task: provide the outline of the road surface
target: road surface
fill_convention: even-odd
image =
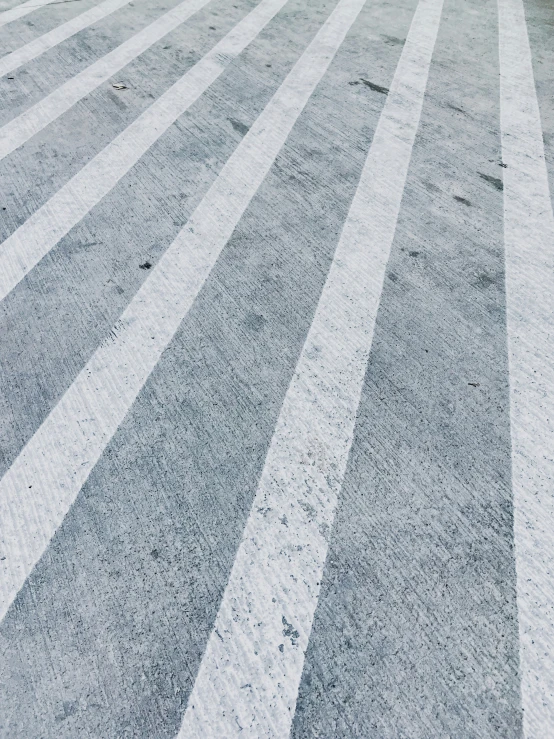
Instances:
[[[101,0],[5,0],[0,11],[0,737],[7,739],[310,739],[547,739],[554,736],[554,221],[553,4],[547,0]]]

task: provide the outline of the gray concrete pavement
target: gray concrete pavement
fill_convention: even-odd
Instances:
[[[543,279],[522,311],[505,288],[529,277],[526,268],[506,274],[505,225],[519,203],[507,181],[500,119],[499,5],[517,9],[520,0],[290,0],[262,25],[244,51],[226,59],[213,82],[32,266],[25,267],[25,237],[4,269],[24,269],[0,303],[0,738],[363,737],[369,739],[543,739],[554,735],[554,672],[542,656],[552,647],[551,211],[543,209],[529,231]],[[43,243],[79,198],[62,202],[58,193],[259,5],[255,0],[212,0],[0,161],[0,223],[2,241],[27,232],[42,207],[44,225],[33,232]],[[66,82],[179,4],[134,0],[0,79],[0,127],[19,118]],[[354,215],[369,257],[392,235],[382,280],[374,272],[360,291],[350,277],[327,306],[338,325],[320,345],[306,343],[327,294],[328,276],[347,262],[334,257],[362,178],[380,183],[377,222],[366,209]],[[524,0],[545,151],[531,149],[554,188],[553,6],[543,0]],[[0,27],[0,49],[8,54],[96,5],[88,0],[48,4]],[[398,162],[402,151],[409,166],[397,218],[391,203],[395,171],[379,170],[379,161]],[[378,308],[359,328],[369,356],[358,352],[352,320],[358,300],[375,293]],[[530,497],[541,480],[540,528],[527,508],[517,454],[527,454]],[[545,188],[531,166],[510,164],[512,181],[540,197]],[[289,89],[296,63],[321,64],[321,79],[291,111],[309,75],[301,75]],[[349,361],[336,378],[330,370],[351,346],[364,386],[349,381]],[[379,159],[379,126],[398,137],[398,158]],[[326,393],[354,410],[350,431],[346,413],[318,414]],[[511,111],[529,111],[533,85],[514,87]],[[542,405],[522,415],[518,399],[538,383]],[[217,237],[221,248],[202,278],[196,265]],[[294,376],[311,402],[304,409],[289,403]],[[266,155],[268,170],[231,219]],[[529,567],[543,599],[538,610],[524,580]],[[539,434],[541,451],[535,460],[520,440]],[[414,69],[427,80],[419,118]],[[270,157],[270,146],[288,115],[291,127]],[[408,117],[417,131],[412,146],[397,116]],[[422,10],[437,13],[437,42]],[[153,287],[163,274],[171,305]],[[514,42],[528,43],[524,24],[514,30]],[[527,131],[515,130],[516,146],[527,147]],[[314,374],[305,380],[301,364],[307,356]],[[531,347],[523,367],[517,342]],[[371,261],[359,259],[360,285]],[[514,529],[514,497],[520,519],[529,523]],[[286,483],[275,482],[281,470],[293,469]],[[179,300],[188,290],[194,299],[183,309]]]

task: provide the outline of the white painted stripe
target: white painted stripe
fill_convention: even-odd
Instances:
[[[119,71],[154,44],[189,18],[207,4],[210,0],[186,0],[154,21],[139,32],[72,78],[34,105],[0,128],[0,159],[4,158],[68,110],[80,100]]]
[[[14,51],[0,58],[0,76],[5,75],[39,56],[82,30],[95,23],[128,4],[131,0],[107,0],[72,19]]]
[[[104,197],[159,138],[200,96],[219,76],[233,59],[250,43],[288,0],[263,0],[260,4],[252,11],[191,69],[98,154],[11,235],[0,247],[0,301],[4,298],[18,283],[60,240],[74,226]]]
[[[542,739],[554,733],[554,671],[552,667],[554,652],[554,286],[554,221],[544,151],[542,131],[523,5],[521,0],[499,0],[500,92],[504,198],[504,228],[506,263],[507,318],[510,380],[514,527],[520,643],[520,666],[524,730],[527,739]]]
[[[27,0],[27,1],[15,7],[0,13],[0,27],[1,27],[13,21],[30,13],[36,9],[42,7],[55,1],[56,0]]]
[[[29,441],[0,482],[0,619],[4,615],[35,564],[41,556],[88,476],[184,318],[247,206],[265,177],[312,92],[324,73],[365,0],[341,0],[225,165],[191,217],[124,312],[107,339],[98,349],[36,433]],[[270,3],[265,2],[265,12],[269,13]]]
[[[349,452],[385,273],[422,106],[432,54],[441,17],[442,0],[420,0],[355,194],[318,307],[282,408],[245,530],[184,718],[178,739],[242,736],[286,739],[289,734],[335,510]]]

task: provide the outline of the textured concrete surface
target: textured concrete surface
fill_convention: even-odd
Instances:
[[[505,188],[500,115],[498,6],[521,0],[444,0],[397,221],[387,221],[394,234],[362,375],[364,385],[344,402],[354,408],[355,424],[344,451],[345,472],[336,475],[337,495],[321,533],[321,569],[306,574],[310,596],[294,602],[304,629],[283,610],[281,645],[239,643],[268,668],[256,686],[237,669],[216,684],[196,682],[210,639],[232,639],[213,627],[229,599],[230,576],[260,493],[278,422],[288,428],[285,397],[306,350],[305,344],[387,100],[415,25],[418,0],[367,0],[332,53],[307,103],[294,114],[292,129],[247,205],[173,337],[111,434],[101,439],[101,456],[43,544],[22,524],[14,541],[0,520],[1,611],[0,636],[0,737],[7,739],[229,737],[413,739],[544,739],[554,735],[554,696],[527,687],[548,677],[521,669],[520,611],[527,596],[518,573],[512,484],[514,367],[507,318],[504,209],[511,206]],[[251,42],[74,227],[19,281],[0,303],[0,510],[41,522],[52,515],[24,477],[31,463],[44,472],[43,484],[56,497],[52,474],[64,450],[33,462],[30,441],[44,426],[100,345],[118,341],[117,321],[141,289],[146,291],[164,254],[220,181],[229,157],[240,157],[259,133],[254,124],[337,8],[337,0],[289,0]],[[0,161],[0,239],[9,239],[75,175],[190,70],[258,4],[255,0],[213,0]],[[174,0],[133,0],[0,78],[0,128],[13,120],[178,4]],[[554,192],[553,4],[544,0],[524,0],[550,191]],[[0,50],[7,55],[99,4],[76,0],[41,6],[0,26]],[[236,686],[256,694],[248,726],[237,718],[193,730],[183,721],[194,685],[208,715],[221,709]],[[230,603],[231,622],[259,614],[253,604],[266,582],[263,568],[251,566],[252,582],[242,579],[245,600]],[[548,601],[552,547],[547,538],[534,551]],[[33,546],[37,564],[13,595],[6,584]],[[262,729],[258,717],[282,690],[293,702]],[[279,519],[307,548],[312,512],[304,505],[305,520]],[[307,410],[303,415],[316,463],[324,432]],[[545,457],[554,457],[548,427],[549,386],[543,403]],[[358,214],[370,251],[382,233]],[[88,460],[77,452],[63,469],[70,479]],[[545,280],[535,298],[550,308],[552,291]],[[347,421],[338,414],[323,422],[342,435]],[[548,334],[549,312],[527,323]],[[129,375],[142,356],[129,352],[123,360]],[[108,383],[102,392],[115,405],[122,394]],[[262,545],[280,547],[278,524]],[[216,230],[225,210],[220,208],[204,228]],[[271,138],[276,119],[266,116],[263,136]],[[390,176],[379,170],[386,202]],[[554,648],[547,625],[540,646]],[[533,726],[523,719],[541,704]],[[414,79],[404,78],[405,96],[412,93]],[[18,5],[11,0],[0,5],[0,14]],[[287,661],[288,647],[294,648],[294,670]],[[347,321],[339,327],[349,348]],[[543,361],[552,364],[547,341]]]

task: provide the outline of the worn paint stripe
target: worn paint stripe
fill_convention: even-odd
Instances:
[[[265,177],[307,101],[321,78],[365,0],[341,0],[229,159],[191,217],[137,293],[111,332],[22,451],[0,482],[0,619],[4,615],[74,501],[79,491],[184,318],[246,208]],[[264,13],[278,8],[278,2],[266,0]],[[239,36],[235,36],[235,48],[239,46]]]
[[[287,0],[264,0],[251,12],[193,67],[99,153],[11,235],[0,247],[0,301],[4,298],[48,252],[106,195],[159,138],[209,87],[285,4]]]
[[[541,739],[552,734],[554,723],[554,672],[552,668],[554,649],[554,494],[554,222],[545,157],[542,131],[524,10],[521,0],[499,0],[500,95],[504,198],[504,230],[506,261],[506,286],[512,449],[512,477],[514,508],[514,527],[520,643],[520,665],[524,734],[529,739]]]
[[[154,44],[180,25],[207,4],[210,0],[185,0],[174,8],[158,18],[139,32],[94,63],[72,77],[48,95],[0,128],[0,159],[7,156],[67,111],[80,100],[114,75]]]
[[[105,1],[37,38],[14,51],[0,58],[0,76],[5,75],[39,56],[82,30],[108,16],[112,13],[128,4],[132,0],[105,0]]]
[[[212,736],[288,737],[317,599],[334,513],[346,466],[390,250],[392,244],[442,10],[442,0],[420,0],[399,63],[308,334],[282,408],[245,530],[182,724],[178,739]]]

